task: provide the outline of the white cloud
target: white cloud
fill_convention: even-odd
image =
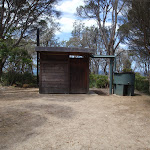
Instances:
[[[71,33],[71,32],[73,29],[73,23],[75,22],[76,18],[75,19],[76,8],[79,6],[84,4],[83,0],[69,0],[65,1],[61,1],[63,2],[56,6],[56,8],[57,10],[62,12],[61,20],[60,18],[58,21],[60,23],[60,27],[61,27],[60,31],[56,32],[57,37],[58,36],[63,33]]]
[[[85,24],[85,26],[91,27],[89,26],[96,25],[96,20],[92,19],[88,20],[87,18],[86,20],[81,21]]]
[[[56,8],[57,10],[62,12],[62,16],[61,17],[58,21],[60,23],[60,27],[61,27],[60,31],[56,32],[57,37],[59,37],[59,35],[71,33],[73,29],[73,24],[77,19],[75,15],[76,11],[76,8],[79,6],[84,5],[84,0],[68,0],[64,1],[61,1],[63,2],[56,6]],[[86,26],[91,27],[89,26],[95,25],[96,27],[96,21],[93,19],[85,19],[87,20],[82,20],[82,21],[85,25]],[[110,26],[111,24],[110,22],[106,22],[106,26]]]
[[[76,8],[79,6],[84,4],[83,0],[67,0],[69,1],[65,1],[59,5],[56,6],[56,9],[62,12],[67,13],[73,13],[71,14],[76,13]]]
[[[62,32],[68,33],[72,33],[71,32],[73,28],[73,24],[75,20],[75,19],[70,18],[62,17],[59,21],[61,27],[60,31],[55,34],[58,35]]]
[[[61,27],[60,31],[59,31],[55,34],[58,35],[62,33],[62,32],[65,33],[71,33],[73,29],[73,23],[74,23],[76,19],[74,18],[72,18],[62,17],[59,21]],[[88,20],[87,18],[86,20],[82,20],[82,23],[86,24],[84,25],[89,27],[93,25],[97,26],[96,20],[92,19]],[[106,22],[106,26],[111,26],[111,23],[110,22]]]
[[[59,21],[61,27],[60,31],[56,32],[56,34],[57,36],[62,33],[71,33],[73,29],[73,23],[74,23],[76,19],[72,18],[62,17]],[[85,24],[85,26],[91,27],[89,26],[96,25],[96,21],[93,19],[91,20],[84,20],[81,22]]]

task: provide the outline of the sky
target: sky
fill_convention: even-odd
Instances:
[[[69,37],[71,37],[71,33],[73,29],[73,24],[75,21],[75,20],[79,19],[77,15],[76,14],[76,8],[82,5],[84,5],[84,4],[83,0],[62,0],[62,2],[58,2],[60,3],[56,6],[56,10],[61,11],[62,14],[60,19],[58,21],[60,24],[60,29],[61,27],[60,31],[56,32],[56,36],[62,40],[69,40]],[[83,20],[83,24],[84,22],[86,26],[90,26],[96,24],[95,20]]]

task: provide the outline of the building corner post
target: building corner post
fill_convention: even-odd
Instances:
[[[114,59],[110,58],[110,78],[109,91],[110,96],[112,94],[113,80],[113,60]]]
[[[37,86],[39,86],[39,52],[37,50]],[[37,46],[40,46],[39,37],[39,28],[37,28]]]

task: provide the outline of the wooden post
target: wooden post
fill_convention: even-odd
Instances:
[[[110,96],[112,94],[112,90],[113,80],[113,60],[114,59],[110,58],[110,79],[109,92]]]
[[[38,76],[39,68],[39,64],[38,66],[39,62],[39,52],[37,52],[37,84],[39,87],[39,74]],[[39,27],[37,30],[37,46],[40,46],[39,37]]]

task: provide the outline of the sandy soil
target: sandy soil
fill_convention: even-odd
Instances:
[[[97,94],[91,92],[88,94],[72,94],[68,95],[62,94],[38,94],[38,89],[30,88],[32,89],[25,89],[9,87],[0,87],[0,150],[98,150],[117,149],[121,150],[128,149],[150,150],[150,96],[144,95],[139,93],[132,97],[125,97],[113,95],[109,96],[106,94],[105,90],[101,90],[93,89]]]

